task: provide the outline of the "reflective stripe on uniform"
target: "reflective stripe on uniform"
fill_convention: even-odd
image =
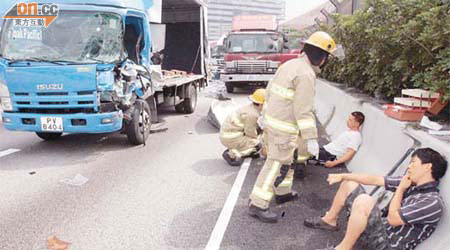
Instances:
[[[270,202],[272,199],[274,195],[272,192],[264,191],[260,188],[255,186],[252,191],[252,194],[261,199],[265,201],[266,201]]]
[[[316,126],[315,120],[310,118],[305,118],[307,119],[298,120],[297,123],[299,129],[302,130],[311,128],[315,128]]]
[[[297,160],[297,162],[302,163],[306,161],[308,159],[309,159],[310,156],[308,155],[309,156],[304,156],[298,155]]]
[[[275,94],[285,99],[292,100],[294,99],[294,95],[295,93],[292,89],[286,88],[276,84],[272,84],[270,88],[270,91]]]
[[[219,135],[223,138],[228,139],[233,139],[244,135],[243,132],[223,132]]]
[[[281,121],[270,116],[266,114],[265,117],[265,124],[277,130],[293,134],[298,134],[298,128],[296,124],[287,122]]]
[[[289,180],[285,178],[285,180],[281,183],[280,184],[277,188],[287,188],[291,187],[293,183],[292,179]]]
[[[262,190],[265,191],[271,191],[271,190],[273,183],[274,180],[278,173],[281,166],[281,163],[275,160],[270,168],[270,170],[266,177],[262,186]]]

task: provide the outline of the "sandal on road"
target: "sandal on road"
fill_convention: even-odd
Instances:
[[[337,225],[335,226],[329,224],[322,220],[322,218],[318,216],[310,218],[304,220],[304,224],[305,226],[310,228],[326,230],[331,231],[338,231],[339,229]]]

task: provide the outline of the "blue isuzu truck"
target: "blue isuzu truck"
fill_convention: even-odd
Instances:
[[[4,19],[0,39],[0,93],[3,125],[7,130],[35,132],[43,140],[52,140],[58,138],[64,133],[105,133],[119,131],[126,133],[129,141],[133,144],[144,144],[149,135],[151,124],[157,122],[157,107],[164,105],[173,105],[178,112],[191,113],[195,111],[198,91],[207,84],[205,58],[207,52],[205,32],[205,6],[201,0],[178,1],[174,0],[64,0],[42,1],[29,1],[38,4],[38,9],[47,4],[56,5],[58,13],[49,27],[25,24],[25,20]],[[17,6],[13,6],[4,16],[13,16],[18,14]],[[31,9],[35,5],[27,5]]]

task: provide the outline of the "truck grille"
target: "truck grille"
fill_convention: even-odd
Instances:
[[[239,73],[266,73],[267,69],[267,63],[266,61],[252,60],[244,61],[237,61],[237,69]]]
[[[18,111],[23,113],[56,114],[86,113],[92,113],[98,111],[98,103],[96,91],[80,91],[78,92],[19,92],[15,93],[11,96],[14,106]]]

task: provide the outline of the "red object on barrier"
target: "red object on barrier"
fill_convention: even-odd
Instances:
[[[402,105],[394,104],[388,104],[384,112],[386,115],[395,119],[402,121],[420,121],[424,115],[427,109],[425,108],[415,108]]]
[[[389,116],[395,119],[403,121],[420,121],[426,112],[436,115],[446,106],[448,102],[440,102],[440,95],[441,94],[421,89],[402,89],[402,97],[398,97],[394,98],[394,104],[388,104],[384,113]]]

